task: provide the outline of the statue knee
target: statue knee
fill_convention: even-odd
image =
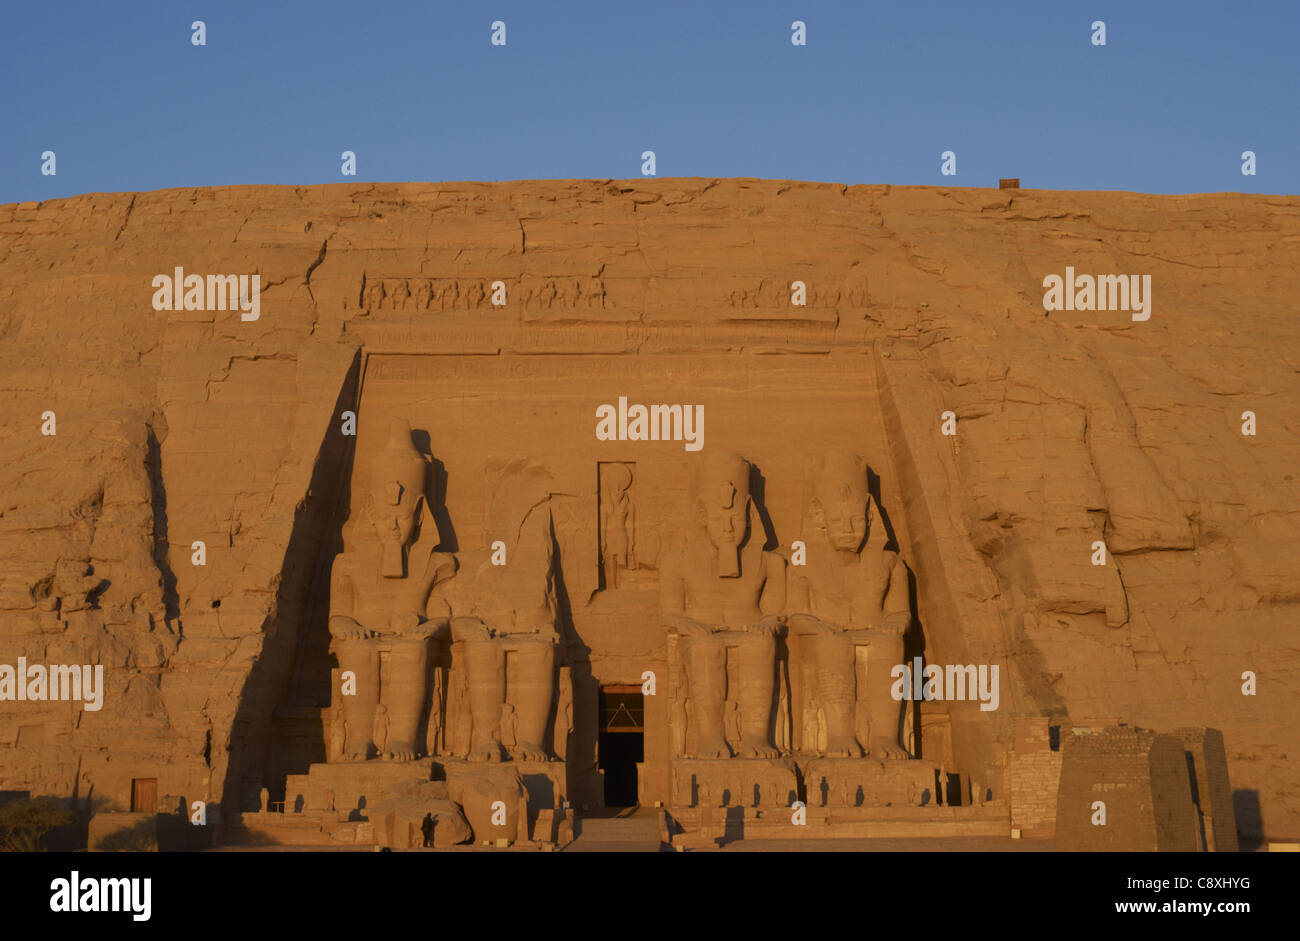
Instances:
[[[450,620],[450,629],[454,641],[461,642],[475,642],[488,641],[492,639],[492,634],[490,630],[481,619],[474,617],[455,617]]]
[[[815,616],[807,614],[796,614],[789,617],[787,621],[790,632],[796,635],[817,637],[830,635],[835,633],[835,629]]]

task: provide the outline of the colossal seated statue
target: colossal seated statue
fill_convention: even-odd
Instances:
[[[501,761],[505,755],[520,761],[547,761],[551,756],[548,741],[557,689],[556,655],[560,637],[556,617],[552,524],[549,504],[544,501],[528,510],[514,533],[497,548],[459,553],[459,574],[439,586],[430,604],[440,602],[450,613],[450,633],[454,648],[463,652],[470,727],[466,757],[472,761]]]
[[[788,625],[792,642],[799,649],[803,729],[816,728],[814,702],[824,719],[825,748],[818,747],[815,735],[805,731],[800,751],[833,757],[859,757],[863,754],[856,733],[859,702],[866,711],[870,732],[869,754],[876,758],[908,758],[898,739],[903,704],[891,696],[891,667],[903,662],[904,635],[912,624],[907,569],[896,553],[885,548],[888,538],[878,506],[868,490],[866,465],[855,454],[831,453],[811,463],[811,497],[807,523],[813,531],[805,534],[806,565],[791,567]],[[859,687],[857,648],[866,648],[867,668],[863,689]]]
[[[784,560],[763,548],[763,534],[750,493],[750,464],[739,456],[726,454],[708,458],[696,474],[690,504],[693,517],[677,544],[665,555],[660,582],[660,606],[664,627],[678,638],[678,649],[683,660],[695,743],[692,758],[731,758],[725,732],[727,693],[726,648],[739,649],[739,690],[733,701],[739,705],[740,758],[773,758],[779,756],[771,736],[776,694],[776,642],[782,627],[780,615],[784,605]]]
[[[377,716],[385,718],[388,730],[383,758],[404,761],[419,757],[418,732],[426,703],[429,638],[446,620],[426,617],[426,600],[435,581],[455,571],[454,557],[436,550],[442,539],[427,500],[429,461],[413,447],[409,423],[400,419],[392,421],[388,443],[370,460],[370,488],[363,507],[373,532],[357,527],[343,553],[335,558],[331,574],[331,612],[329,627],[341,672],[353,674],[353,691],[342,691],[345,731],[342,757],[346,760],[368,760],[376,750],[374,728]],[[383,679],[382,705],[380,667],[382,653],[387,653],[389,669]]]

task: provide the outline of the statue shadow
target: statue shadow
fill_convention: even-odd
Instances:
[[[725,845],[729,843],[743,840],[745,831],[744,808],[738,805],[726,807],[724,821],[723,834],[718,841],[718,845]]]
[[[147,439],[146,467],[150,481],[152,510],[154,522],[154,544],[152,552],[155,563],[161,576],[165,618],[174,622],[179,616],[179,601],[176,576],[171,568],[168,556],[169,537],[168,528],[167,497],[163,476],[161,454],[161,444],[151,423],[148,428]]]
[[[868,467],[867,472],[868,492],[874,501],[880,516],[880,521],[886,531],[887,541],[883,548],[887,551],[899,552],[899,545],[895,530],[885,508],[881,494],[881,484],[879,476],[872,468]],[[915,608],[912,613],[915,615]]]
[[[259,628],[264,641],[260,654],[251,667],[239,697],[221,793],[224,818],[237,827],[243,812],[254,810],[256,789],[245,781],[269,788],[271,800],[283,801],[286,775],[306,772],[312,762],[325,760],[326,744],[322,739],[317,749],[292,752],[272,747],[275,706],[326,708],[332,700],[331,669],[337,665],[331,652],[328,624],[331,600],[331,573],[335,557],[343,550],[342,529],[351,512],[350,485],[355,454],[355,436],[339,434],[332,423],[321,438],[304,501],[296,508],[273,605]],[[342,381],[334,405],[334,416],[359,407],[361,356],[358,349]]]
[[[444,463],[432,455],[430,432],[422,429],[413,429],[411,434],[413,445],[417,451],[429,461],[431,466],[429,483],[429,507],[438,529],[441,540],[437,549],[446,552],[459,552],[459,545],[454,525],[447,508],[446,498],[449,486],[449,474]]]
[[[926,648],[926,632],[920,616],[917,579],[912,567],[904,562],[908,585],[908,603],[913,623],[904,637],[904,666],[910,666],[914,658],[920,657],[924,660]],[[882,498],[880,476],[869,466],[867,472],[868,491],[875,504],[879,514],[879,520],[886,533],[885,551],[899,552],[899,543],[896,532]],[[924,757],[924,745],[922,731],[921,702],[916,699],[907,704],[911,711],[913,735],[912,749],[913,757],[919,759]],[[898,741],[904,741],[903,732],[906,722],[906,710],[900,710],[898,726],[896,730]]]
[[[756,511],[763,529],[764,538],[763,549],[771,551],[779,545],[771,519],[766,507],[765,496],[765,478],[756,465],[751,462],[749,483],[751,500]]]
[[[553,515],[550,524],[550,536],[552,544],[552,570],[556,609],[556,623],[563,649],[556,661],[556,674],[565,661],[570,667],[570,681],[572,685],[572,719],[574,727],[570,735],[571,741],[565,743],[566,764],[576,767],[574,748],[577,742],[597,740],[599,723],[598,708],[582,708],[579,701],[589,696],[597,707],[599,693],[589,664],[590,648],[579,635],[574,622],[570,597],[565,578],[561,544],[556,533]],[[555,730],[559,702],[556,696],[547,729]],[[550,754],[558,754],[553,740],[550,744]]]
[[[1253,789],[1235,789],[1232,794],[1233,813],[1238,834],[1239,848],[1240,852],[1258,852],[1264,843],[1263,837],[1264,829],[1258,791]]]

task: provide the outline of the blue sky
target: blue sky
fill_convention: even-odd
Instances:
[[[464,180],[636,177],[644,150],[655,150],[658,176],[754,177],[861,183],[991,186],[1001,176],[1018,176],[1027,188],[1184,192],[1300,193],[1300,72],[1294,47],[1300,38],[1300,3],[1119,0],[772,2],[541,2],[215,2],[7,2],[0,9],[4,54],[0,62],[0,203],[90,192],[256,183],[295,184],[342,182],[340,152],[357,153],[357,181]],[[940,153],[956,152],[958,176],[940,176]],[[489,44],[492,21],[506,21],[506,47]],[[1092,21],[1106,21],[1107,46],[1090,44]],[[792,21],[807,23],[807,46],[790,44]],[[1257,153],[1258,175],[1240,174],[1243,150]],[[192,21],[206,22],[207,46],[190,44]],[[57,153],[57,176],[41,175],[41,153]]]

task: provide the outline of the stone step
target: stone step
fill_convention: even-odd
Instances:
[[[660,843],[657,819],[653,812],[640,811],[626,817],[584,817],[577,821],[575,841],[566,849],[580,851],[659,851]]]

